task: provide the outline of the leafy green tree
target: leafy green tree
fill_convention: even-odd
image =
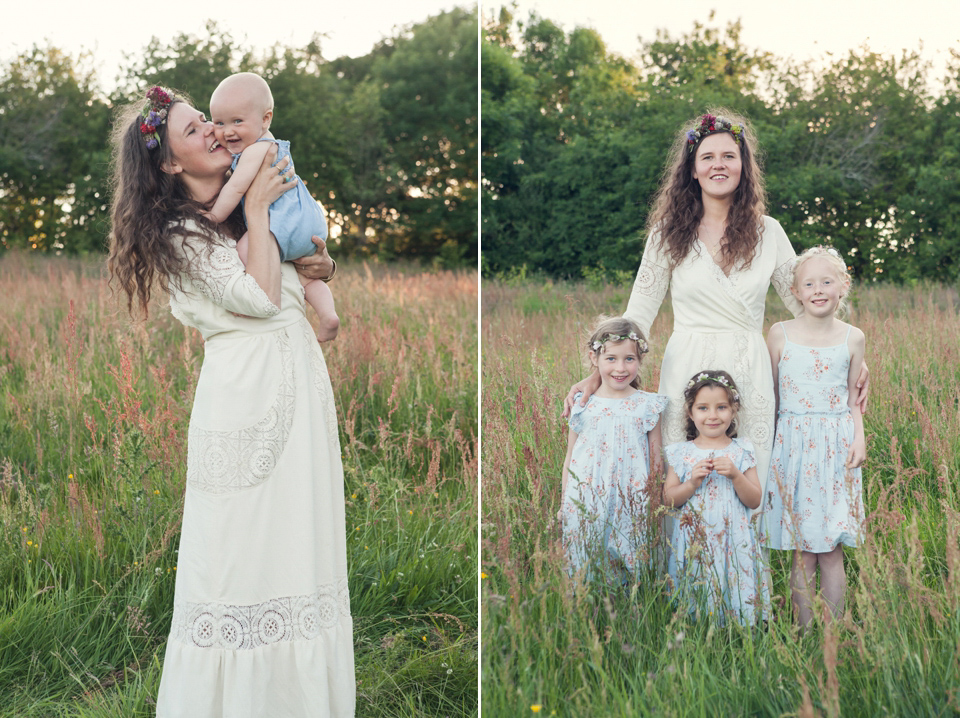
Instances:
[[[398,214],[382,229],[385,233],[383,248],[393,255],[426,256],[440,254],[447,263],[476,260],[477,164],[478,121],[477,94],[477,12],[456,8],[412,27],[409,33],[394,39],[394,51],[374,64],[373,75],[382,87],[379,93],[384,131],[389,148],[384,163],[388,193]]]
[[[0,77],[0,220],[3,247],[24,247],[45,250],[94,250],[102,248],[103,230],[98,224],[106,203],[105,176],[109,153],[106,140],[109,126],[109,109],[100,98],[92,72],[83,69],[84,57],[76,59],[55,48],[35,46],[14,59]]]

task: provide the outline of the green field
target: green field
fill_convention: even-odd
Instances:
[[[101,260],[46,258],[9,253],[0,257],[0,569],[0,717],[152,716],[171,615],[185,477],[186,425],[204,347],[198,333],[184,329],[158,300],[147,322],[133,326],[108,289]],[[342,322],[340,337],[324,348],[337,400],[346,483],[348,559],[357,666],[358,716],[475,716],[477,697],[477,274],[347,265],[332,285]],[[268,540],[283,544],[283,526]]]
[[[785,552],[774,552],[775,619],[762,629],[691,621],[666,598],[662,581],[653,571],[631,591],[613,591],[597,586],[577,589],[563,571],[557,511],[566,438],[561,399],[585,371],[581,349],[595,315],[625,308],[630,283],[555,283],[519,278],[482,283],[482,526],[481,530],[482,702],[484,715],[609,716],[942,716],[960,712],[960,385],[960,302],[956,288],[931,285],[912,287],[873,286],[856,289],[850,321],[865,331],[872,393],[865,421],[868,456],[863,472],[869,525],[864,546],[847,551],[847,610],[843,620],[800,635],[790,620]],[[656,391],[661,355],[673,321],[666,303],[651,332],[651,352],[640,371],[644,388]],[[789,316],[775,296],[768,302],[767,325]]]

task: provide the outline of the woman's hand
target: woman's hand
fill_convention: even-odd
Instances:
[[[317,247],[317,251],[313,255],[297,259],[294,264],[299,274],[308,279],[319,279],[329,281],[335,272],[335,264],[328,254],[325,241],[317,236],[313,236],[312,241]]]
[[[859,408],[862,414],[866,413],[867,404],[869,389],[869,370],[865,361],[861,365],[860,373],[857,379],[856,384],[859,390],[856,400],[856,404]]]
[[[245,208],[265,206],[267,207],[282,196],[286,192],[294,188],[298,181],[292,170],[289,157],[285,158],[275,165],[277,153],[277,148],[274,144],[266,153],[260,168],[252,183],[245,194]]]
[[[562,413],[562,417],[569,417],[573,407],[576,394],[582,392],[583,394],[580,400],[581,406],[585,406],[591,395],[599,389],[601,382],[598,371],[594,371],[591,375],[574,385],[573,386],[564,400],[564,409]]]

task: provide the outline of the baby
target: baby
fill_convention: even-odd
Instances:
[[[290,156],[288,141],[275,139],[269,130],[273,114],[273,98],[268,84],[257,74],[244,72],[229,76],[218,85],[210,98],[210,111],[217,141],[234,155],[231,175],[208,215],[217,222],[223,222],[242,200],[258,171],[271,144],[278,146],[277,161]],[[297,187],[285,193],[270,206],[270,228],[279,245],[281,261],[289,261],[314,254],[316,249],[311,237],[315,235],[327,240],[327,224],[323,208],[311,195],[300,178]],[[306,300],[318,315],[320,321],[319,342],[331,340],[337,336],[339,325],[332,294],[325,281],[301,278]],[[247,238],[245,234],[237,244],[238,255],[245,264],[247,255]],[[293,178],[293,165],[290,157],[288,180]]]

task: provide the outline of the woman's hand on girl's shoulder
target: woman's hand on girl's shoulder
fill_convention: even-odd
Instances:
[[[600,386],[600,381],[599,376],[595,370],[591,375],[573,385],[564,399],[564,409],[561,416],[565,418],[569,418],[571,414],[577,394],[582,394],[579,402],[581,406],[585,406],[592,395]]]

